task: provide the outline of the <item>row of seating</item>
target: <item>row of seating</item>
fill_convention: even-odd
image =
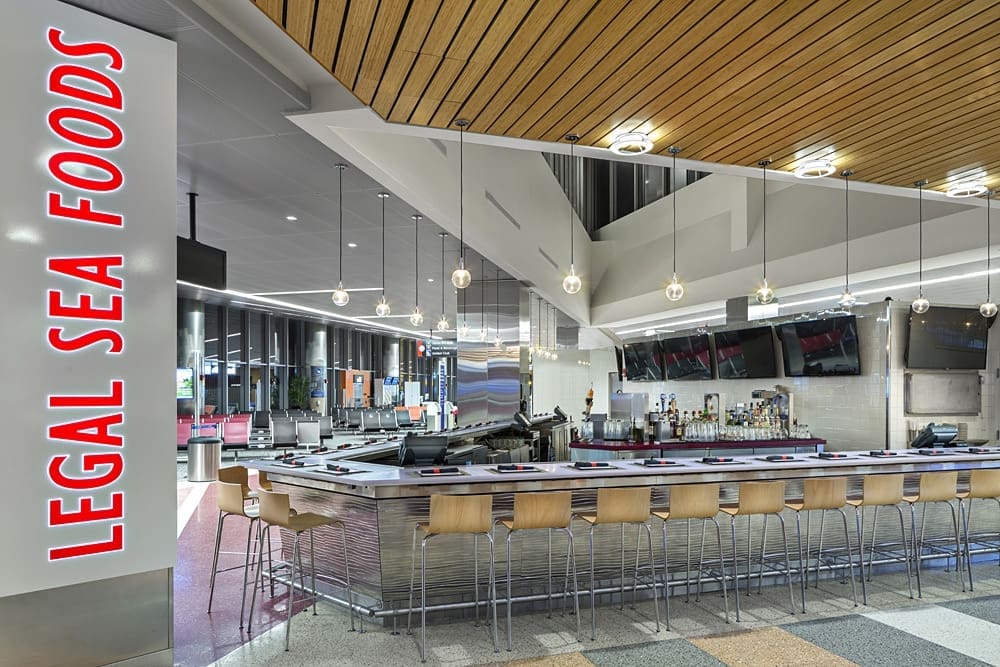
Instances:
[[[310,420],[274,419],[270,424],[272,446],[278,448],[303,446],[307,447],[314,446],[319,446],[324,438],[329,438],[333,436],[333,418],[328,416]]]
[[[334,418],[337,424],[344,427],[361,431],[393,431],[408,428],[412,428],[415,424],[406,408],[363,409],[357,408],[334,408]]]
[[[222,437],[226,448],[245,448],[249,446],[249,442],[251,430],[251,416],[247,414],[205,416],[201,419],[199,428],[194,428],[194,421],[192,417],[179,417],[176,426],[176,443],[179,448],[186,448],[188,439],[192,437],[211,435]]]

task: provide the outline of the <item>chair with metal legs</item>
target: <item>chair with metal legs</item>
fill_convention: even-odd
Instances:
[[[948,506],[951,513],[955,550],[956,568],[964,593],[965,589],[964,562],[962,552],[958,520],[954,506],[951,501],[958,498],[957,484],[958,474],[957,470],[920,473],[918,493],[914,496],[904,496],[903,501],[909,504],[911,513],[911,555],[914,560],[916,574],[918,597],[922,597],[920,566],[925,545],[924,532],[928,505],[932,503],[942,503]],[[922,504],[924,508],[919,534],[916,525],[916,504]],[[950,559],[952,553],[945,551],[945,555]],[[932,546],[930,548],[941,551]]]
[[[977,469],[971,471],[968,490],[957,494],[964,519],[965,544],[966,548],[966,563],[968,568],[969,586],[971,592],[973,585],[971,562],[970,531],[972,504],[973,499],[994,500],[998,505],[1000,510],[1000,469]],[[998,555],[998,565],[1000,565],[1000,555]],[[964,507],[967,499],[968,507]],[[1000,532],[997,536],[1000,542]]]
[[[298,574],[303,594],[307,594],[301,551],[300,538],[302,533],[309,532],[310,553],[311,595],[306,595],[305,600],[312,599],[313,615],[317,614],[316,601],[319,596],[316,587],[314,529],[324,526],[335,526],[341,530],[343,538],[343,553],[345,561],[345,574],[351,624],[351,631],[355,630],[353,593],[351,587],[347,543],[346,526],[343,521],[327,516],[308,512],[298,513],[290,508],[290,500],[288,494],[263,491],[259,491],[260,520],[264,525],[262,537],[260,541],[261,549],[258,554],[258,571],[262,569],[263,555],[262,548],[264,535],[268,534],[273,525],[293,532],[293,538],[291,559],[287,564],[281,563],[271,569],[272,582],[275,570],[285,568],[289,569],[286,631],[285,636],[285,651],[289,651],[290,633],[294,602],[295,579]],[[255,586],[251,604],[251,619],[257,590]]]
[[[905,563],[909,596],[913,598],[910,561],[901,502],[903,498],[904,474],[870,474],[863,477],[862,498],[847,499],[847,504],[853,507],[855,511],[858,544],[860,576],[862,584],[863,605],[868,605],[867,590],[867,583],[871,581],[873,560],[877,549],[876,543],[878,511],[880,507],[892,507],[897,511],[899,522],[902,556],[899,560]],[[865,574],[864,542],[863,537],[864,510],[867,506],[873,508],[872,537],[869,553],[867,578]]]
[[[649,565],[653,595],[653,603],[656,622],[656,631],[659,632],[660,626],[656,586],[656,569],[653,557],[651,531],[648,521],[651,515],[651,487],[640,488],[599,488],[597,493],[596,514],[575,514],[574,516],[589,524],[590,590],[592,625],[591,639],[596,640],[596,600],[594,544],[594,529],[600,525],[615,524],[620,525],[621,533],[621,608],[624,609],[625,586],[625,525],[636,525],[636,550],[633,577],[632,604],[634,608],[638,584],[639,554],[640,535],[644,527],[647,537]]]
[[[821,511],[824,518],[828,511],[836,511],[842,516],[845,542],[853,596],[855,607],[858,603],[853,564],[853,554],[846,516],[842,508],[847,505],[847,478],[806,478],[803,482],[803,497],[801,501],[786,503],[786,507],[796,513],[796,521],[802,612],[806,614],[806,592],[808,576],[808,565],[811,557],[808,531],[805,554],[802,545],[801,515],[815,510]],[[819,543],[816,558],[816,578],[818,587],[819,572],[823,557],[823,521],[821,520]]]
[[[768,515],[775,515],[781,524],[785,561],[784,572],[787,578],[791,612],[795,613],[794,596],[792,590],[792,580],[785,522],[781,513],[785,506],[785,481],[770,481],[768,482],[744,482],[739,485],[739,497],[737,507],[725,506],[719,509],[730,516],[733,557],[733,578],[736,603],[736,621],[741,622],[740,598],[738,580],[738,559],[736,543],[736,520],[738,516],[747,516],[747,595],[750,596],[752,559],[752,516],[763,515],[765,519],[760,558],[760,580],[762,581],[765,569],[766,519]]]
[[[652,515],[662,520],[662,537],[664,557],[664,580],[663,595],[665,602],[665,612],[666,628],[670,630],[670,583],[668,561],[668,522],[684,520],[687,525],[687,547],[685,587],[687,599],[690,599],[690,580],[691,546],[690,519],[700,519],[702,531],[696,590],[696,601],[700,599],[704,569],[705,521],[711,521],[716,527],[720,574],[718,578],[722,586],[726,622],[729,623],[729,610],[726,586],[725,565],[722,546],[721,529],[716,517],[719,512],[720,484],[691,484],[669,486],[669,508],[665,510],[653,510]]]
[[[219,512],[217,531],[215,543],[208,607],[208,613],[211,613],[217,573],[240,569],[240,565],[222,570],[218,570],[218,564],[221,540],[225,519],[231,516],[240,516],[249,520],[248,526],[245,561],[242,567],[244,575],[239,628],[244,628],[245,597],[248,572],[255,563],[251,559],[251,539],[254,535],[254,528],[257,527],[257,539],[261,538],[257,522],[259,518],[258,506],[253,505],[245,506],[243,490],[239,483],[229,483],[217,481],[215,487]]]
[[[507,542],[506,593],[507,630],[507,650],[512,651],[512,606],[511,547],[512,539],[517,532],[531,530],[548,530],[548,612],[551,619],[553,596],[552,573],[552,530],[563,531],[567,539],[567,546],[562,606],[564,611],[570,573],[572,568],[574,606],[578,639],[580,634],[579,594],[573,534],[571,528],[572,511],[571,507],[572,495],[569,491],[538,493],[518,493],[514,495],[513,516],[498,518],[493,525],[503,525],[508,531]]]
[[[256,502],[258,493],[249,486],[249,472],[247,467],[237,465],[219,468],[217,477],[218,481],[233,484],[240,484],[244,500]]]
[[[421,640],[419,645],[421,662],[426,662],[426,560],[427,542],[439,536],[453,534],[470,534],[474,536],[475,611],[477,624],[479,615],[478,536],[485,535],[489,542],[490,562],[489,567],[488,586],[492,615],[494,653],[499,651],[497,624],[494,541],[492,535],[492,495],[467,496],[432,494],[430,498],[429,520],[414,525],[411,558],[411,572],[409,604],[407,614],[407,634],[411,634],[411,621],[415,572],[416,546],[418,532],[425,533],[420,543],[421,563],[421,608]]]

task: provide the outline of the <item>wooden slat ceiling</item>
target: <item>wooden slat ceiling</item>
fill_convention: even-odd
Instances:
[[[473,132],[555,142],[571,131],[582,136],[581,144],[606,147],[617,134],[635,129],[649,133],[660,155],[671,145],[682,146],[681,157],[725,164],[755,165],[760,158],[772,158],[774,169],[791,169],[807,158],[830,158],[841,168],[853,168],[861,181],[908,186],[925,177],[934,189],[971,176],[985,176],[989,186],[1000,188],[1000,0],[817,0],[813,1],[733,0],[255,0],[255,4],[359,98],[389,122],[447,128],[458,117],[470,118]]]

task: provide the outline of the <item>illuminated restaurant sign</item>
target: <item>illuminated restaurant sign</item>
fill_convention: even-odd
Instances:
[[[0,23],[9,65],[4,71],[4,89],[20,91],[4,112],[5,178],[0,179],[4,211],[0,258],[7,295],[1,403],[6,411],[5,484],[0,486],[0,502],[14,510],[0,567],[19,576],[0,578],[0,596],[168,567],[174,563],[175,525],[172,370],[175,366],[175,285],[176,79],[175,48],[173,43],[58,2],[47,0],[0,9]]]

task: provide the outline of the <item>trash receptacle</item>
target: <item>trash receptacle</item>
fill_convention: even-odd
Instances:
[[[189,481],[196,482],[207,482],[216,481],[221,463],[221,458],[223,439],[215,436],[206,436],[202,437],[192,437],[187,441],[188,457],[188,465],[187,476]]]

